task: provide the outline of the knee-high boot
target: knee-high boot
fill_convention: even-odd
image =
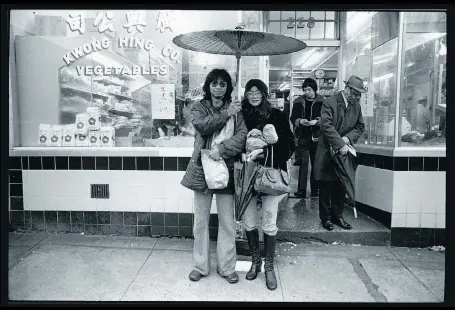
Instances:
[[[264,233],[264,244],[265,256],[264,265],[266,281],[266,285],[269,290],[275,290],[277,287],[277,282],[274,270],[274,263],[276,243],[276,236],[272,236]]]
[[[255,229],[251,231],[246,231],[246,234],[250,252],[252,256],[252,263],[251,267],[246,276],[247,281],[248,280],[254,280],[257,276],[257,275],[261,270],[262,262],[260,254],[259,241],[259,234],[258,229]]]

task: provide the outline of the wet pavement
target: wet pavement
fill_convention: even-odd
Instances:
[[[354,217],[354,213],[352,208],[346,207],[343,213],[345,220],[353,226],[352,230],[345,230],[334,224],[334,231],[328,231],[323,228],[319,219],[318,200],[309,198],[303,199],[289,198],[280,204],[277,219],[277,225],[279,229],[278,236],[281,239],[296,242],[302,242],[302,240],[314,240],[331,243],[336,241],[348,243],[357,243],[365,245],[388,245],[390,241],[390,230],[378,222],[357,210],[357,218]]]
[[[240,279],[238,284],[230,284],[216,274],[216,242],[211,242],[211,273],[197,282],[189,282],[188,275],[192,267],[192,239],[86,235],[12,232],[9,236],[9,299],[16,301],[83,301],[230,301],[283,302],[423,302],[440,303],[444,298],[445,254],[427,249],[401,248],[382,246],[366,246],[355,244],[308,242],[303,243],[281,242],[277,243],[275,269],[279,287],[274,291],[269,291],[265,286],[264,272],[259,273],[258,278],[249,282],[245,278],[251,257],[238,255],[236,269]]]

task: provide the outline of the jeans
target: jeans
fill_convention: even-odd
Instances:
[[[316,151],[318,143],[311,140],[311,138],[300,138],[299,141],[298,147],[301,153],[300,162],[299,177],[298,186],[298,190],[306,193],[308,174],[308,160],[309,158],[311,163],[310,182],[311,196],[317,196],[318,190],[318,181],[314,177],[314,164]]]
[[[219,222],[217,244],[217,250],[218,270],[221,276],[226,276],[235,272],[236,254],[235,233],[236,235],[234,208],[234,198],[233,194],[215,194]],[[209,236],[209,226],[210,212],[213,196],[213,194],[205,194],[194,191],[194,222],[193,231],[194,239],[193,256],[195,267],[203,276],[208,275],[210,271]]]
[[[276,223],[278,210],[278,203],[283,199],[286,194],[278,196],[266,195],[262,196],[262,228],[263,232],[270,236],[274,236],[277,234],[278,230]],[[246,231],[250,231],[258,228],[258,213],[256,207],[256,196],[253,196],[245,212],[243,219],[243,224]]]

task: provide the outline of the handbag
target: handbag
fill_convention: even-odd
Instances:
[[[272,144],[271,167],[260,166],[254,186],[254,188],[257,192],[272,195],[277,196],[291,192],[290,183],[290,179],[289,174],[285,171],[278,169],[273,168],[273,146]],[[268,153],[267,149],[265,164],[267,163]]]

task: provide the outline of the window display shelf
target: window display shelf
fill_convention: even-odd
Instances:
[[[107,84],[111,84],[117,86],[121,86],[127,88],[128,88],[128,86],[124,84],[116,82],[106,78],[102,78],[98,79],[94,78],[93,80],[97,82],[102,83],[106,85]]]
[[[62,84],[61,87],[61,88],[66,89],[68,89],[80,92],[91,94],[99,96],[106,98],[110,97],[109,96],[108,94],[104,94],[97,92],[92,91],[87,89],[84,89],[79,87],[66,84]]]

